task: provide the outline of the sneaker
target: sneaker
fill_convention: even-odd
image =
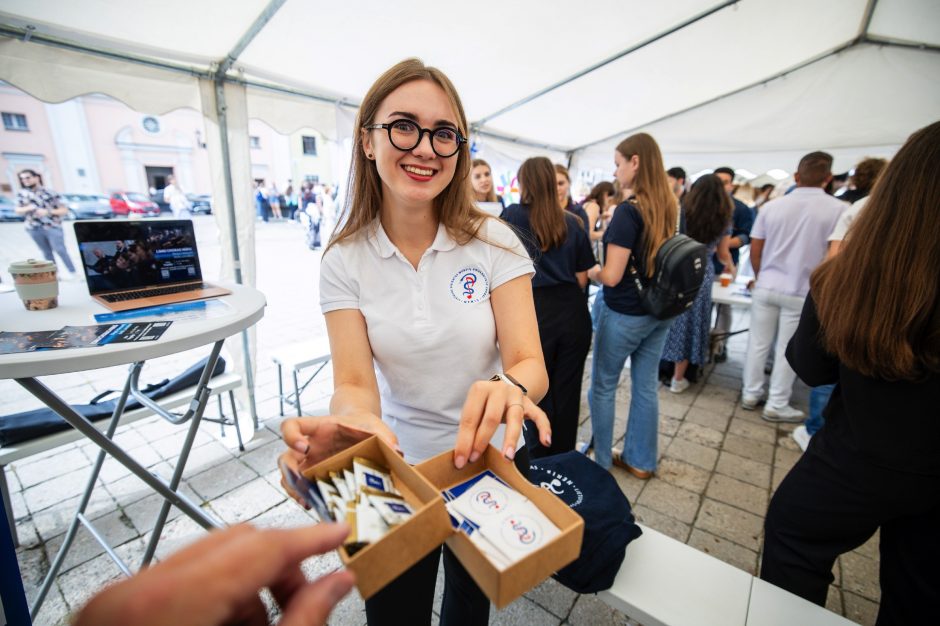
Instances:
[[[794,408],[789,405],[784,405],[783,407],[777,408],[765,407],[761,417],[765,420],[772,422],[787,422],[791,423],[802,422],[805,417],[804,412]]]
[[[741,407],[746,410],[755,410],[760,402],[760,397],[755,397],[749,396],[742,394],[741,401]]]
[[[669,390],[671,392],[677,394],[681,393],[688,389],[691,383],[686,379],[677,380],[673,378],[670,383]]]
[[[805,425],[800,425],[790,434],[794,440],[799,446],[801,450],[805,452],[807,450],[811,437],[806,428]]]

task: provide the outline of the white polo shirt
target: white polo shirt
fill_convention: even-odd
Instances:
[[[332,247],[321,259],[320,300],[323,314],[341,309],[359,309],[365,318],[379,383],[383,419],[394,431],[409,463],[416,463],[454,447],[461,411],[470,385],[502,371],[493,312],[489,301],[491,291],[519,276],[535,274],[533,264],[517,236],[506,224],[494,219],[486,219],[479,235],[496,246],[476,238],[464,245],[458,245],[442,226],[415,269],[388,237],[378,220],[358,237]],[[492,439],[498,447],[503,443],[501,431]]]

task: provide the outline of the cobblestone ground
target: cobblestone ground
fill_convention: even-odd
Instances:
[[[614,474],[641,522],[753,574],[761,558],[763,519],[770,496],[801,453],[789,435],[793,427],[767,424],[757,412],[741,410],[738,393],[747,335],[732,339],[727,363],[706,367],[703,378],[680,396],[660,389],[660,462],[655,478],[643,482],[615,468]],[[268,305],[264,319],[258,324],[257,409],[263,424],[243,453],[222,444],[216,425],[202,426],[185,473],[183,491],[224,522],[250,521],[258,525],[283,526],[309,523],[309,516],[285,496],[279,486],[275,460],[280,451],[276,372],[270,359],[274,350],[326,334],[319,308],[317,282],[320,253],[306,249],[299,224],[274,222],[257,226],[258,286],[266,294]],[[25,459],[6,468],[21,547],[18,552],[24,585],[32,600],[69,524],[96,452],[90,443],[80,442]],[[129,564],[139,561],[160,502],[140,481],[121,466],[108,459],[87,512]],[[591,595],[577,595],[550,579],[502,611],[492,611],[493,624],[629,624],[631,620]],[[38,618],[37,624],[61,624],[96,591],[122,575],[83,528]],[[874,623],[879,599],[877,537],[837,560],[827,608],[863,624]],[[183,437],[182,429],[154,418],[123,428],[117,438],[137,460],[167,478]],[[126,371],[122,367],[45,378],[45,382],[67,400],[83,404],[100,391],[120,385]],[[0,275],[9,282],[5,269],[11,260],[38,256],[21,224],[0,224]],[[202,536],[204,531],[174,509],[157,552],[159,558]],[[219,254],[218,232],[212,217],[197,217],[197,233],[207,279],[217,276]],[[173,375],[208,353],[208,348],[149,362],[141,378],[147,383]],[[36,408],[39,403],[12,381],[0,381],[0,415]],[[362,600],[354,593],[334,611],[330,624],[365,624]],[[324,406],[332,384],[328,367],[303,395],[306,413]],[[624,378],[618,394],[616,434],[623,435],[630,392],[629,377]],[[338,559],[331,555],[308,560],[304,567],[313,575],[338,567]],[[581,440],[591,436],[587,401],[582,402]],[[798,383],[794,403],[805,410],[809,391]],[[747,317],[737,314],[734,328],[746,328]],[[74,238],[67,228],[67,243],[74,251]]]

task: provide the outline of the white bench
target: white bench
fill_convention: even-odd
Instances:
[[[851,621],[755,577],[737,568],[650,528],[642,527],[644,534],[628,545],[624,562],[611,588],[598,594],[607,604],[646,626],[754,626],[793,625],[848,626]]]
[[[298,417],[302,415],[300,396],[306,388],[326,366],[331,360],[330,348],[327,337],[320,339],[286,347],[272,354],[272,358],[277,368],[277,372],[279,396],[279,414],[284,417],[284,403],[295,406]],[[293,382],[293,393],[285,393],[283,381],[283,368],[290,369]],[[303,384],[299,384],[299,373],[304,369],[318,365],[319,366]]]
[[[0,447],[0,493],[15,545],[17,545],[15,526],[5,474],[5,465],[81,439],[83,435],[72,427],[49,435],[7,446]],[[232,413],[232,423],[239,434],[239,445],[242,450],[233,391],[241,385],[242,379],[237,373],[225,372],[210,379],[209,385],[210,395],[218,398],[221,419],[203,418],[204,421],[219,422],[223,429],[229,422],[222,417],[222,393],[228,393]],[[159,404],[167,410],[185,406],[192,402],[196,389],[195,385],[159,399]],[[155,414],[148,407],[141,407],[125,412],[120,421],[121,427]],[[95,427],[102,432],[106,431],[110,421],[110,417],[94,422]]]

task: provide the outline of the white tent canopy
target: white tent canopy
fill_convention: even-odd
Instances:
[[[44,100],[61,100],[92,90],[110,94],[141,110],[156,112],[197,103],[195,76],[208,75],[234,50],[240,50],[229,75],[256,85],[269,85],[319,99],[292,98],[281,91],[248,89],[248,113],[282,132],[309,125],[336,139],[334,102],[355,105],[376,76],[401,57],[416,56],[445,70],[458,87],[470,119],[488,147],[514,160],[536,145],[558,160],[571,153],[609,168],[612,143],[638,129],[653,131],[672,163],[693,168],[720,160],[757,173],[772,167],[792,168],[794,155],[816,148],[835,150],[841,170],[870,152],[890,153],[915,129],[934,120],[940,99],[940,3],[933,0],[671,0],[650,5],[640,0],[595,0],[575,5],[530,0],[435,4],[433,11],[417,1],[328,3],[299,0],[219,0],[150,2],[102,0],[5,0],[0,15],[8,36],[30,31],[34,41],[57,40],[192,70],[189,94],[182,88],[186,74],[118,67],[124,62],[30,43],[1,49],[0,77]],[[55,79],[26,62],[55,58]],[[516,141],[516,148],[495,140],[494,135]]]
[[[462,96],[479,154],[503,171],[512,170],[527,156],[539,154],[589,170],[611,170],[613,146],[630,133],[645,130],[658,139],[669,166],[681,165],[691,172],[724,164],[758,173],[774,168],[792,170],[802,152],[829,149],[842,171],[867,154],[890,156],[912,131],[936,120],[940,100],[940,3],[936,0],[704,0],[590,0],[576,4],[536,0],[478,0],[474,3],[360,0],[345,3],[308,0],[80,0],[4,0],[0,6],[0,78],[46,102],[59,102],[91,92],[109,95],[142,112],[160,114],[183,106],[201,109],[207,121],[207,141],[218,205],[229,209],[216,215],[232,246],[223,263],[223,275],[253,284],[253,209],[247,129],[248,117],[261,119],[283,134],[310,125],[332,140],[334,149],[347,152],[355,108],[373,79],[398,60],[414,55],[446,71]]]

